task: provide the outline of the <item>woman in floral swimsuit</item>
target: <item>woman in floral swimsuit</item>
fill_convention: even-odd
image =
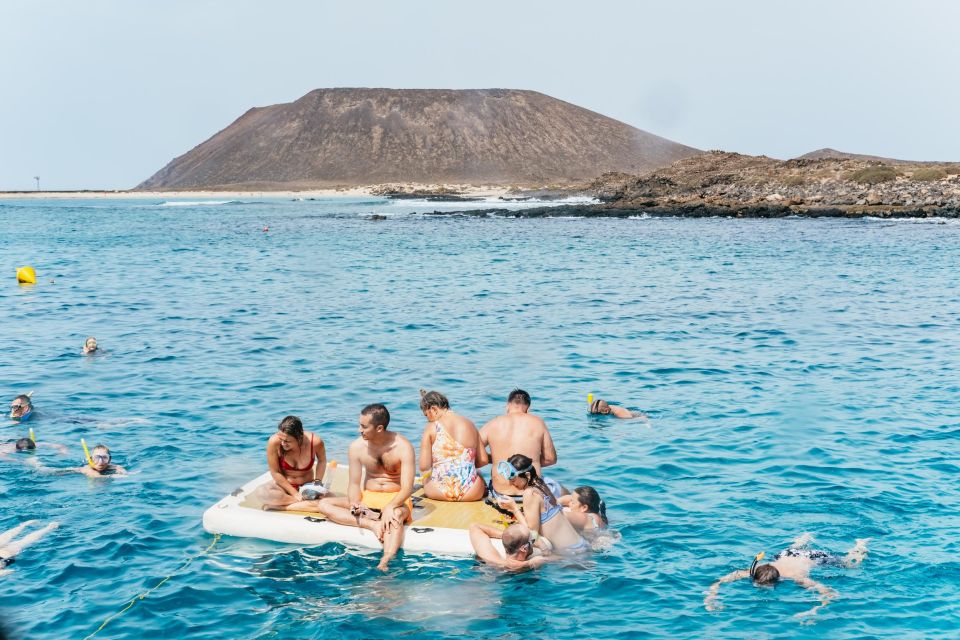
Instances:
[[[479,432],[473,422],[450,409],[448,399],[439,392],[421,390],[421,410],[428,421],[423,433],[420,452],[420,469],[426,478],[424,484],[424,493],[427,498],[444,501],[478,501],[484,497],[486,489],[476,470],[488,463],[486,451],[481,445]]]

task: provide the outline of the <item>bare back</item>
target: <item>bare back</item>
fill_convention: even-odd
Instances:
[[[480,432],[482,442],[489,445],[493,467],[491,474],[494,489],[501,494],[516,495],[517,491],[509,481],[500,476],[496,469],[498,464],[515,454],[522,454],[532,459],[539,475],[543,466],[548,466],[556,462],[556,453],[551,436],[544,421],[534,414],[517,412],[512,412],[497,417],[484,425]]]

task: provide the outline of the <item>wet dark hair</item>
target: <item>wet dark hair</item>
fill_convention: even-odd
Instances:
[[[776,567],[771,564],[762,564],[764,565],[757,566],[752,576],[755,583],[762,584],[772,584],[777,582],[780,578],[780,574]]]
[[[606,514],[606,507],[604,502],[600,497],[597,491],[592,486],[582,486],[575,489],[574,492],[577,496],[579,502],[587,507],[587,512],[594,514],[599,515],[605,526],[609,524]]]
[[[527,478],[529,485],[537,489],[543,496],[545,501],[549,506],[553,506],[557,504],[556,498],[538,473],[536,469],[533,465],[532,459],[522,454],[514,454],[506,460],[516,469],[528,469],[516,476]]]
[[[424,411],[430,407],[437,407],[443,409],[449,409],[449,401],[443,394],[437,391],[428,391],[421,389],[420,392],[421,397],[420,404],[420,408]]]
[[[15,445],[16,451],[32,450],[36,449],[36,444],[29,438],[21,438],[17,440]]]
[[[531,397],[527,392],[518,388],[511,391],[508,397],[508,403],[515,403],[527,406],[528,408],[531,404]]]
[[[382,426],[385,428],[389,425],[390,419],[390,414],[386,407],[383,404],[377,403],[366,405],[361,411],[361,415],[369,416],[371,417],[373,426]]]
[[[288,415],[281,420],[277,428],[279,432],[282,432],[297,439],[298,445],[302,445],[304,434],[303,426],[301,421],[297,416]]]
[[[594,400],[590,407],[589,414],[600,414],[600,403],[603,402],[603,399],[599,398]]]

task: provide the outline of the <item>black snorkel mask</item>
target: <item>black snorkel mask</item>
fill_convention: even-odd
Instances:
[[[765,556],[765,552],[759,552],[754,558],[750,566],[749,571],[749,576],[751,580],[755,580],[756,569],[759,563]]]

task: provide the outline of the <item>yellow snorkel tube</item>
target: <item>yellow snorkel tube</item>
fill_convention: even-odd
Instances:
[[[592,393],[588,393],[587,398],[588,405],[592,406],[593,402],[593,395]]]
[[[36,443],[36,439],[34,431],[32,427],[30,428],[29,429],[29,436],[30,440]]]
[[[84,438],[80,439],[88,465],[92,468],[94,468],[94,464],[90,453],[87,445]]]

